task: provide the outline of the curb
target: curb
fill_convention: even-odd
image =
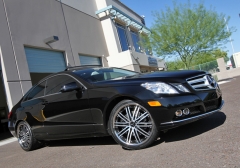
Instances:
[[[11,138],[10,138],[0,141],[0,146],[3,146],[10,143],[17,141],[17,138],[13,137]]]

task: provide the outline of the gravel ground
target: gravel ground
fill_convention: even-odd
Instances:
[[[14,142],[0,147],[0,167],[6,168],[9,167],[32,167],[36,168],[41,167],[95,167],[141,167],[145,168],[158,167],[186,167],[190,168],[199,167],[209,167],[218,168],[222,167],[233,168],[240,168],[240,88],[239,90],[240,76],[228,82],[220,85],[223,93],[223,97],[225,101],[225,105],[222,111],[218,112],[213,115],[198,121],[169,131],[162,136],[160,140],[156,141],[152,146],[146,149],[134,151],[126,150],[122,149],[111,137],[95,138],[77,139],[73,140],[55,141],[50,142],[48,146],[31,152],[26,152],[21,149],[17,142]]]

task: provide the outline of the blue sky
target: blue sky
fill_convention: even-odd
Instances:
[[[190,0],[191,4],[198,4],[199,2],[203,2],[206,7],[208,8],[212,7],[216,12],[225,14],[226,16],[230,16],[230,20],[228,24],[228,27],[235,27],[236,31],[236,32],[233,33],[231,37],[233,41],[232,44],[233,44],[234,52],[240,52],[240,19],[239,15],[240,11],[240,0],[207,0],[203,1],[199,0]],[[158,11],[165,10],[166,6],[173,7],[173,4],[171,0],[147,0],[149,1],[143,0],[119,0],[123,3],[132,9],[140,15],[144,15],[145,17],[146,26],[150,28],[153,23],[153,20],[152,11]],[[233,52],[232,47],[230,43],[227,43],[225,47],[227,48],[223,49],[228,52],[228,56],[231,56]],[[177,3],[186,3],[189,1],[187,0],[176,0]]]

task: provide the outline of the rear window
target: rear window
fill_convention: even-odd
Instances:
[[[128,76],[133,76],[138,74],[140,73],[132,71],[116,68],[93,68],[89,69],[81,70],[76,70],[72,72],[74,73],[83,79],[89,82],[97,82],[109,80],[113,80],[122,79]]]
[[[28,92],[26,98],[25,96],[24,101],[30,100],[35,98],[44,96],[45,86],[46,81],[43,82],[34,87]]]

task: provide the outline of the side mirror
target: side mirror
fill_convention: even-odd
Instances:
[[[80,88],[77,84],[76,82],[73,82],[66,84],[63,86],[62,87],[60,90],[60,92],[71,92],[71,91],[80,89]]]

